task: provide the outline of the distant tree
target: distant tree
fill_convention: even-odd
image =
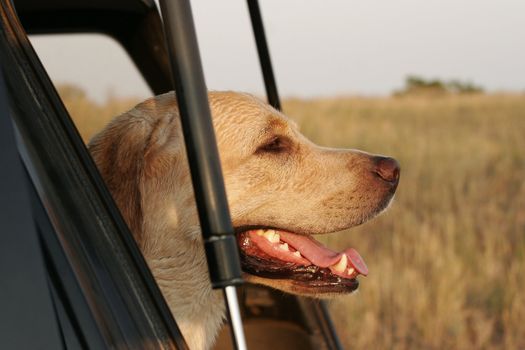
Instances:
[[[474,84],[470,82],[463,82],[458,80],[444,81],[437,79],[427,79],[414,75],[409,75],[406,79],[404,88],[401,89],[394,92],[394,96],[415,95],[427,95],[436,96],[448,94],[464,94],[483,93],[484,89],[480,86]]]

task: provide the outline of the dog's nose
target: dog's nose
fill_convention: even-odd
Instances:
[[[375,172],[384,180],[391,183],[396,184],[399,180],[400,172],[400,168],[399,164],[395,159],[387,157],[375,157]]]

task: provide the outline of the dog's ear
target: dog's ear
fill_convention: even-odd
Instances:
[[[116,118],[102,131],[93,138],[88,146],[90,152],[107,186],[139,246],[142,246],[142,228],[143,216],[141,192],[141,184],[144,174],[145,152],[151,130],[150,122],[141,118],[134,118],[129,112]]]
[[[148,178],[152,178],[164,176],[176,167],[184,150],[184,146],[182,134],[179,123],[177,111],[173,110],[152,122],[151,127],[151,131],[145,145],[144,154],[144,175]]]
[[[89,142],[88,148],[106,184],[139,246],[143,245],[143,192],[145,180],[167,176],[169,171],[174,168],[184,150],[184,144],[175,140],[182,139],[176,106],[170,105],[158,107],[154,98],[142,103],[130,111],[116,118]]]

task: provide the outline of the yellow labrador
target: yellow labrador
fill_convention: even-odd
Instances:
[[[395,160],[354,150],[331,149],[317,146],[303,136],[293,121],[251,95],[231,92],[211,92],[209,97],[233,223],[237,234],[245,279],[297,294],[316,296],[350,293],[358,287],[357,276],[368,274],[366,265],[355,249],[349,248],[341,252],[332,251],[314,239],[312,235],[342,230],[362,223],[384,210],[391,201],[399,181],[399,166]],[[115,119],[90,142],[89,148],[97,165],[144,255],[191,349],[207,349],[211,347],[224,317],[222,295],[210,286],[176,101],[174,93],[167,93],[144,102]]]

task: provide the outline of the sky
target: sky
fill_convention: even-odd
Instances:
[[[306,97],[344,95],[385,95],[402,86],[406,76],[412,74],[428,78],[457,79],[476,83],[491,91],[525,91],[525,0],[518,0],[259,0],[279,90],[282,96]],[[208,88],[215,90],[237,90],[263,94],[264,89],[245,0],[192,0],[192,4],[201,54]],[[55,82],[73,82],[87,90],[90,96],[101,102],[107,95],[147,97],[151,94],[122,49],[110,39],[97,35],[77,35],[68,37],[33,37],[32,42]]]

